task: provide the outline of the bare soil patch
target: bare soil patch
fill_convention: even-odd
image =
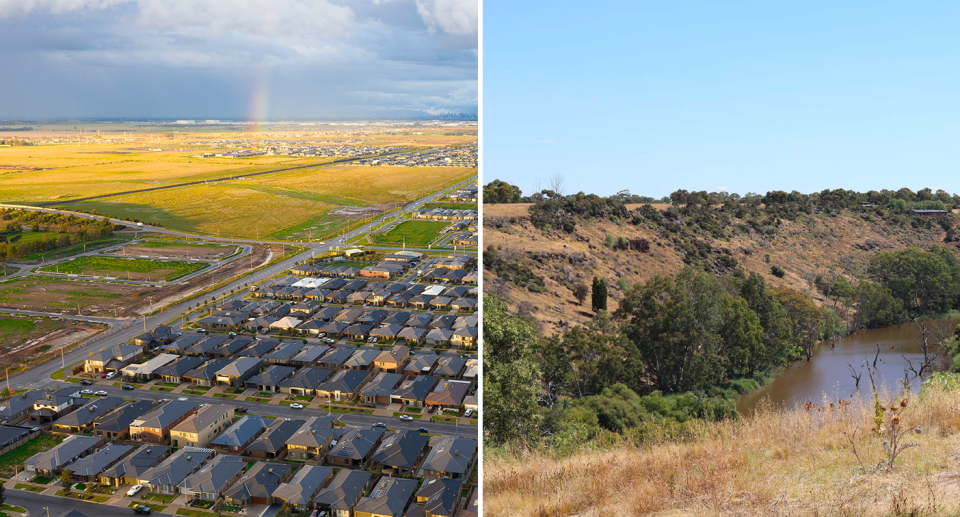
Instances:
[[[223,259],[232,255],[236,252],[237,246],[219,247],[173,246],[152,247],[134,245],[125,247],[112,251],[111,255],[134,257],[163,258],[182,260],[204,260],[208,261],[212,260]]]

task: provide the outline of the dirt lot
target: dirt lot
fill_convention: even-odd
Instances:
[[[95,335],[107,327],[88,323],[74,323],[68,320],[59,321],[43,318],[16,317],[3,315],[0,319],[0,368],[10,367],[12,372],[18,372],[45,361],[58,353],[62,347],[65,353],[83,340]]]
[[[126,246],[111,252],[110,255],[158,258],[166,258],[180,260],[192,259],[197,260],[212,260],[223,259],[232,255],[237,251],[237,246],[202,245],[185,243],[181,245],[174,243],[148,243]]]
[[[211,285],[211,276],[215,275],[216,282],[259,267],[269,260],[280,259],[281,245],[275,245],[272,250],[269,246],[257,246],[251,255],[234,261],[215,271],[205,273],[185,283],[180,283],[161,288],[116,283],[98,282],[31,276],[0,283],[0,307],[73,315],[77,314],[78,304],[82,314],[109,317],[122,317],[136,315],[175,301],[207,288]],[[292,248],[287,245],[286,252]]]

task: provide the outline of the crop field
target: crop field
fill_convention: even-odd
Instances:
[[[22,170],[0,172],[0,202],[30,203],[78,198],[146,188],[172,183],[206,180],[234,176],[286,166],[294,166],[331,161],[327,159],[275,156],[262,156],[241,159],[211,158],[196,158],[198,151],[155,152],[129,144],[72,145],[60,144],[0,148],[0,165],[36,167],[43,170],[26,171]]]
[[[393,244],[405,242],[408,245],[426,245],[431,243],[439,237],[440,231],[450,225],[450,222],[424,221],[407,221],[400,223],[384,234],[376,234],[372,235],[373,241],[378,244]]]
[[[380,214],[402,204],[439,190],[475,175],[476,169],[450,168],[359,167],[331,166],[323,168],[251,178],[208,185],[193,186],[62,205],[61,208],[91,212],[160,225],[166,228],[205,235],[245,238],[265,237],[294,239],[327,238],[357,224],[359,219]]]
[[[130,280],[165,281],[171,281],[209,266],[210,264],[180,261],[164,261],[144,259],[132,259],[113,257],[84,256],[53,266],[47,266],[40,270],[44,272],[55,272],[61,274],[72,274],[93,276],[125,278]]]

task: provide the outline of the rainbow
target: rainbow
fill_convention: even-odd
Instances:
[[[270,85],[269,70],[267,66],[261,65],[256,77],[253,91],[251,96],[248,114],[248,121],[259,124],[259,129],[263,130],[266,122],[269,120],[269,90]]]

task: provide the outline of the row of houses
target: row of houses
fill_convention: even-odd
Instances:
[[[452,202],[463,203],[473,203],[478,202],[478,197],[479,189],[478,184],[473,184],[468,186],[457,189],[448,194],[444,199]]]
[[[420,219],[439,220],[462,221],[472,221],[478,218],[477,210],[451,209],[436,208],[434,209],[425,209],[417,210],[413,212],[415,218]]]
[[[454,286],[416,284],[410,283],[381,283],[355,279],[324,277],[287,277],[274,280],[269,283],[258,287],[253,293],[254,297],[261,298],[295,300],[307,300],[330,304],[385,306],[397,308],[408,308],[463,311],[475,310],[479,292],[479,288],[460,285]],[[470,275],[461,268],[456,270],[457,283]],[[438,267],[428,272],[440,271],[445,274],[452,272],[452,268]]]

